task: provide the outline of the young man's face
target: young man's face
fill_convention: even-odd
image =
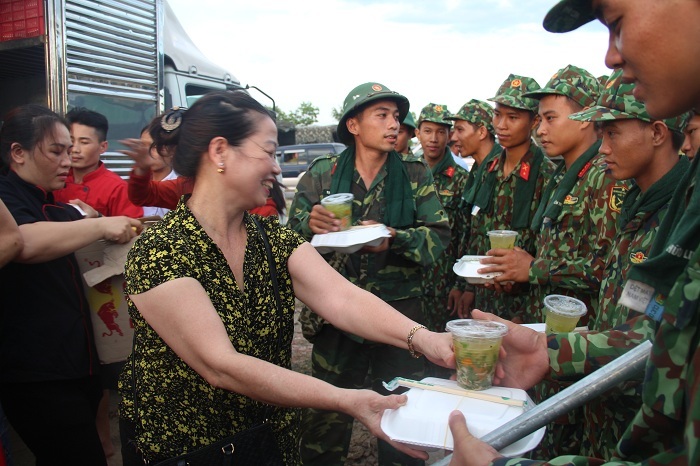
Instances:
[[[500,145],[507,149],[517,147],[530,142],[531,132],[537,119],[532,118],[532,113],[526,110],[519,109],[496,103],[494,113],[493,125],[494,125],[498,139]]]
[[[455,120],[453,133],[450,139],[461,145],[459,154],[463,157],[474,156],[478,151],[481,144],[481,140],[479,136],[478,128],[474,125],[464,120]]]
[[[71,152],[71,167],[88,172],[95,170],[99,166],[100,155],[106,151],[107,147],[107,141],[100,142],[95,128],[77,123],[71,124],[71,138],[73,145]]]
[[[423,149],[423,156],[429,164],[438,162],[444,155],[449,137],[450,129],[445,125],[427,121],[419,123],[419,127],[416,131],[416,135]]]
[[[398,131],[400,126],[399,117],[399,111],[396,103],[390,99],[371,103],[366,107],[357,115],[347,120],[348,129],[355,137],[356,144],[364,146],[365,148],[382,152],[389,152],[394,150],[397,142]]]
[[[676,116],[700,104],[700,56],[698,47],[700,43],[700,0],[593,0],[592,6],[598,17],[609,28],[609,47],[606,56],[606,65],[611,68],[623,68],[625,79],[632,80],[636,83],[635,96],[646,103],[647,112],[655,118],[666,118]]]
[[[649,172],[654,160],[654,152],[652,142],[652,132],[649,126],[634,119],[627,120],[614,120],[601,123],[603,136],[600,151],[604,156],[607,166],[607,170],[614,179],[619,180],[635,179],[639,182],[643,181],[645,172]]]
[[[413,128],[403,124],[401,124],[398,133],[396,145],[395,150],[400,153],[407,153],[408,149],[408,141],[412,138],[414,133]]]
[[[686,137],[682,149],[686,156],[692,160],[697,154],[698,150],[700,150],[700,115],[694,115],[689,122],[685,130],[685,135]]]
[[[539,115],[540,119],[537,134],[544,150],[549,157],[564,156],[565,160],[568,156],[577,157],[581,153],[574,153],[579,151],[584,134],[581,130],[582,123],[568,118],[573,111],[568,98],[562,95],[547,95],[540,99],[539,108]]]

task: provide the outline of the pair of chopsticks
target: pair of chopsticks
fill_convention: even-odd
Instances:
[[[445,393],[507,405],[519,407],[524,407],[525,400],[518,400],[506,397],[458,388],[446,387],[425,382],[406,379],[401,377],[397,377],[389,382],[383,382],[383,387],[391,392],[400,386],[412,388],[417,388]]]

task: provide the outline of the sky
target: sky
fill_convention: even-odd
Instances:
[[[472,98],[484,100],[493,96],[510,73],[533,77],[542,87],[557,70],[569,64],[584,68],[596,76],[610,73],[603,63],[608,39],[607,30],[596,21],[572,33],[555,35],[542,29],[542,20],[556,0],[237,0],[167,0],[195,44],[208,58],[229,71],[244,85],[256,86],[272,97],[279,108],[290,113],[306,100],[319,108],[318,124],[335,124],[331,109],[341,107],[346,95],[357,85],[370,81],[377,82],[406,96],[411,101],[411,110],[418,116],[422,107],[431,102],[446,105],[452,113]],[[272,102],[252,90],[252,94],[267,106]]]

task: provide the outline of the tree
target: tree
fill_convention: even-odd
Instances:
[[[331,111],[332,117],[339,122],[343,114],[342,110],[342,106],[338,107],[333,107]]]
[[[295,111],[288,113],[279,108],[276,109],[277,117],[277,121],[287,123],[293,126],[305,126],[310,125],[318,121],[319,109],[310,102],[304,102],[301,103]]]

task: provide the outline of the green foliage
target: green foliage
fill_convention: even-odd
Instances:
[[[319,109],[310,102],[302,102],[296,110],[291,112],[286,112],[280,108],[276,109],[278,123],[286,123],[295,126],[307,126],[317,122],[318,120]]]

